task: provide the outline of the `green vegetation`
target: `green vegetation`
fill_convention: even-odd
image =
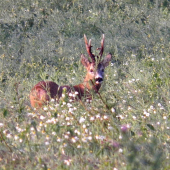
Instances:
[[[0,169],[49,169],[81,169],[140,170],[170,170],[170,71],[170,0],[88,0],[84,1],[78,0],[2,0],[0,4],[0,142]],[[41,110],[36,110],[30,107],[29,92],[36,83],[42,80],[51,80],[61,85],[74,85],[82,82],[86,71],[80,63],[81,52],[87,56],[83,36],[85,34],[92,39],[93,51],[97,55],[96,48],[100,46],[101,36],[104,32],[105,36],[105,48],[104,55],[110,52],[113,54],[112,62],[105,71],[105,80],[99,94],[95,94],[92,103],[71,103],[63,97],[58,104],[52,101]]]

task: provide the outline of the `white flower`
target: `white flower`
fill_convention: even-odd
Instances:
[[[49,109],[46,107],[43,108],[45,112],[46,111]]]
[[[62,94],[62,98],[65,98],[65,94]]]
[[[64,163],[69,166],[71,164],[72,160],[70,159],[66,160],[64,160]]]
[[[107,117],[109,116],[105,115],[103,117],[105,120],[109,118]]]
[[[52,97],[51,102],[55,102],[55,101]]]
[[[98,114],[97,116],[96,114],[96,118],[100,118],[100,114]]]
[[[19,141],[21,143],[24,141],[20,138]]]
[[[120,154],[121,152],[122,154],[123,150],[121,148],[118,150]]]
[[[82,134],[76,129],[74,132],[75,133],[78,135]]]
[[[90,116],[90,121],[94,121],[95,119],[93,115],[91,118]]]
[[[90,136],[89,135],[88,140],[92,140],[92,136]]]
[[[41,115],[40,118],[42,120],[46,119],[45,118],[45,116]]]
[[[84,123],[83,126],[84,130],[86,127],[86,125]]]
[[[162,106],[161,103],[158,103],[158,106],[161,107]]]
[[[74,95],[71,93],[69,93],[69,96],[72,97]]]
[[[133,119],[136,120],[136,116],[132,116]]]
[[[49,142],[47,141],[46,140],[45,145],[49,145]]]
[[[15,140],[19,139],[19,138],[16,134],[14,137]]]
[[[82,117],[79,119],[79,123],[83,123],[85,120],[86,119]]]
[[[72,104],[68,103],[67,104],[67,105],[69,108],[72,107]]]
[[[167,117],[165,116],[163,116],[163,119],[167,119]]]
[[[114,107],[113,109],[112,107],[111,112],[114,113],[115,111]]]
[[[52,132],[52,135],[56,135],[56,132]]]

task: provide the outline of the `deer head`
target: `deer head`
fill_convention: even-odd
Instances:
[[[111,61],[111,54],[109,54],[102,60],[101,61],[104,49],[104,34],[103,34],[101,42],[101,47],[96,49],[99,50],[100,50],[99,55],[100,56],[96,56],[92,53],[91,48],[92,48],[91,43],[91,38],[88,43],[87,39],[85,34],[84,37],[87,53],[88,53],[90,58],[91,58],[91,61],[82,54],[81,57],[81,62],[85,67],[87,69],[87,73],[84,81],[86,82],[91,81],[96,85],[100,85],[102,82],[104,78],[104,68],[108,66],[110,61]]]

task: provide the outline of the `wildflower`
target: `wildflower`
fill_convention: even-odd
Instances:
[[[84,123],[82,127],[85,129],[86,127],[86,125]]]
[[[89,140],[91,141],[92,140],[92,136],[89,136],[88,139]]]
[[[168,118],[165,116],[163,116],[164,121],[166,119]]]
[[[108,123],[108,128],[109,130],[113,130],[113,127],[109,124]]]
[[[133,109],[129,106],[128,105],[128,110],[132,110]]]
[[[69,96],[72,97],[74,95],[71,93],[69,93]]]
[[[52,135],[56,135],[56,132],[52,132]]]
[[[16,134],[14,137],[15,140],[18,140],[19,138]]]
[[[66,119],[64,120],[69,121],[70,119],[70,117],[66,117]]]
[[[118,115],[115,117],[121,118],[119,119],[124,119],[124,116],[122,115]]]
[[[122,127],[121,125],[121,130],[124,134],[125,133],[128,131],[129,125],[124,125]]]
[[[46,140],[49,140],[50,139],[48,134],[46,137]]]
[[[107,117],[109,116],[105,115],[103,117],[105,120],[109,118]]]
[[[75,133],[78,135],[82,134],[76,129],[74,132]]]
[[[150,109],[152,109],[153,111],[154,108],[151,104]]]
[[[113,109],[112,107],[111,112],[114,113],[115,111],[114,107]]]
[[[49,109],[46,107],[44,107],[43,110],[46,111]]]
[[[147,117],[149,117],[151,115],[147,112],[146,111],[144,108],[144,113],[143,114]]]
[[[64,163],[69,166],[71,164],[72,160],[70,159],[66,160],[64,160]]]
[[[57,138],[57,142],[61,142],[62,141],[61,138]]]
[[[159,108],[162,110],[164,110],[164,107],[162,106]]]
[[[46,119],[45,118],[45,116],[41,115],[40,118],[42,120]]]
[[[121,101],[124,103],[126,103],[126,100]]]
[[[83,147],[79,144],[78,143],[77,148],[81,148]]]
[[[71,140],[74,144],[75,143],[80,139],[76,136],[74,138],[73,136]]]
[[[65,94],[62,94],[62,98],[65,98]]]
[[[133,119],[136,120],[136,116],[132,116]]]
[[[162,106],[161,103],[158,103],[158,106],[161,107]]]
[[[83,137],[82,140],[82,142],[86,143],[87,141],[85,137]]]
[[[33,131],[34,131],[34,127],[31,127],[30,130]]]
[[[49,145],[50,144],[47,140],[45,143],[45,145]]]
[[[11,138],[12,136],[10,133],[6,135],[7,138]]]
[[[67,125],[70,126],[72,124],[69,122],[67,122]]]
[[[118,151],[120,152],[118,153],[122,153],[123,151],[124,150],[120,148]]]
[[[106,139],[106,137],[101,135],[97,135],[94,137],[98,140],[102,140],[102,141]]]
[[[91,118],[90,116],[90,121],[94,121],[95,119],[93,115]]]
[[[55,102],[55,101],[52,97],[51,102]]]
[[[85,120],[86,119],[82,117],[79,119],[79,123],[83,123]]]
[[[63,101],[63,105],[66,105],[66,102]]]
[[[96,118],[100,118],[100,114],[98,114],[97,116],[96,114]]]
[[[88,129],[83,130],[86,132],[84,133],[88,133]]]
[[[72,104],[68,103],[67,104],[67,105],[69,108],[72,107]]]
[[[122,139],[122,136],[120,134],[119,139]]]
[[[19,141],[21,143],[24,141],[20,138]]]
[[[69,139],[69,136],[68,135],[64,135],[65,139]]]
[[[73,113],[74,109],[73,108],[69,108],[69,113]]]

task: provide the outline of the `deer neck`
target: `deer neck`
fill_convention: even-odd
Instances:
[[[84,88],[89,90],[93,90],[97,93],[99,90],[101,86],[101,84],[96,84],[93,80],[89,80],[85,78],[83,83],[82,84]]]

